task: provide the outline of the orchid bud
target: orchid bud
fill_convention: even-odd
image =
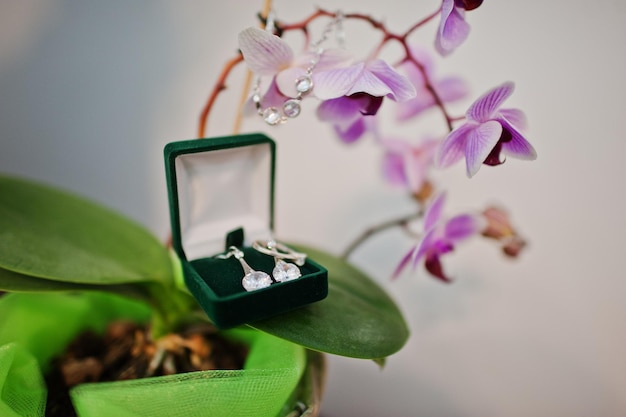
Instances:
[[[517,257],[522,249],[526,246],[526,242],[519,236],[515,235],[508,239],[503,242],[502,248],[503,252],[506,256],[513,257]]]
[[[418,202],[423,205],[427,202],[434,193],[435,189],[432,183],[425,179],[422,185],[419,190],[412,193],[412,197]]]
[[[487,223],[486,227],[482,230],[481,234],[486,237],[499,241],[502,245],[502,249],[505,255],[516,258],[527,243],[519,236],[510,223],[507,213],[502,209],[495,207],[489,207],[483,211],[482,215],[486,219]]]

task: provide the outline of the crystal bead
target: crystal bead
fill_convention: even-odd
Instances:
[[[258,114],[262,114],[261,98],[259,94],[254,94],[252,97],[253,102],[255,106],[256,110]]]
[[[268,287],[273,283],[270,277],[267,273],[260,271],[252,271],[244,276],[242,280],[242,284],[243,288],[247,291],[252,291]]]
[[[282,116],[279,110],[274,107],[269,107],[264,110],[262,115],[265,122],[270,125],[275,125],[281,122]]]
[[[310,91],[313,87],[313,81],[311,77],[307,75],[303,75],[297,79],[295,84],[296,90],[300,93],[306,93]]]
[[[300,114],[301,110],[300,101],[296,99],[290,99],[286,101],[285,101],[283,105],[283,111],[285,115],[286,116],[290,118],[294,118],[298,116]]]
[[[281,282],[292,280],[299,278],[301,275],[300,269],[296,265],[279,260],[276,264],[272,272],[273,276],[276,281]]]

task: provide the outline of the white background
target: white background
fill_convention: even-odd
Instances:
[[[392,283],[387,279],[397,260],[412,242],[395,231],[383,234],[364,245],[352,259],[393,294],[408,319],[412,335],[404,350],[390,358],[382,371],[369,361],[331,357],[323,416],[617,416],[626,414],[625,297],[623,238],[625,230],[623,102],[626,67],[624,52],[626,5],[621,1],[488,1],[467,16],[472,28],[470,38],[456,54],[436,62],[442,74],[461,74],[468,80],[474,97],[506,80],[516,81],[517,89],[506,105],[524,109],[530,122],[529,136],[540,157],[533,163],[511,160],[497,168],[483,167],[474,179],[468,180],[461,165],[435,175],[436,182],[449,193],[449,214],[495,202],[507,206],[530,245],[518,261],[503,260],[495,246],[483,241],[471,242],[444,260],[456,283],[444,286],[419,270]],[[234,55],[238,30],[254,25],[262,1],[98,2],[0,0],[0,170],[41,180],[70,189],[123,212],[164,238],[167,234],[168,211],[161,150],[167,142],[195,137],[198,115],[224,61]],[[314,105],[305,101],[304,117],[272,131],[256,119],[245,121],[243,131],[265,131],[278,141],[277,235],[339,252],[364,228],[415,208],[401,191],[388,188],[380,177],[380,151],[369,138],[346,147],[310,115]],[[437,8],[438,1],[317,0],[314,5],[372,14],[398,32]],[[229,78],[229,86],[210,122],[209,135],[230,134],[243,76],[242,67]],[[278,16],[293,23],[315,10],[313,2],[274,1]],[[433,114],[426,125],[399,128],[390,122],[389,131],[417,140],[423,133],[442,134],[441,118]],[[349,24],[348,47],[364,52],[372,38],[365,25]],[[414,39],[431,45],[436,25],[431,23]],[[471,99],[453,110],[460,114]],[[397,49],[389,48],[384,55],[392,58]]]

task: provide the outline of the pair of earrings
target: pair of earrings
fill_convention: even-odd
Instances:
[[[306,258],[306,254],[296,252],[279,243],[271,239],[266,241],[256,241],[252,244],[254,249],[264,254],[274,257],[275,265],[272,272],[273,280],[266,272],[254,270],[244,259],[244,253],[235,246],[231,246],[226,254],[216,256],[221,259],[226,259],[232,257],[238,260],[242,267],[245,275],[242,279],[242,286],[247,291],[253,291],[268,287],[274,282],[283,282],[293,280],[301,277],[301,271],[295,264],[286,262],[284,259],[294,260],[300,266],[304,265]]]

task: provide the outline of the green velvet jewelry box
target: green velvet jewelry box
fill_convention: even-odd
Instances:
[[[252,248],[252,242],[259,239],[267,240],[273,236],[274,210],[275,142],[263,134],[249,134],[169,143],[164,150],[170,209],[173,248],[181,260],[185,284],[217,327],[226,328],[270,317],[325,298],[328,292],[327,270],[307,257],[304,265],[300,266],[301,277],[290,281],[272,283],[269,287],[247,292],[241,284],[244,273],[241,263],[233,256],[223,260],[217,256],[225,254],[229,246],[235,246],[243,252],[245,261],[255,270],[270,274],[275,264],[275,259]]]

